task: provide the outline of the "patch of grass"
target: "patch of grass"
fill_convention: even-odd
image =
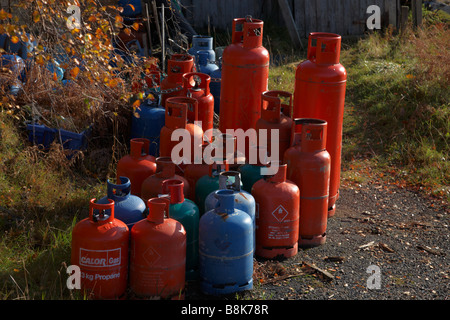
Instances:
[[[450,81],[450,34],[446,24],[427,25],[421,30],[414,31],[410,28],[404,36],[388,33],[382,34],[376,33],[361,40],[344,54],[353,56],[345,66],[348,72],[348,79],[344,128],[343,159],[344,171],[349,169],[349,165],[354,165],[355,159],[372,159],[374,164],[391,172],[393,167],[407,172],[406,179],[408,184],[422,187],[430,193],[442,197],[450,197],[448,186],[450,179],[449,151],[450,123],[450,93],[447,86]]]
[[[38,151],[37,147],[26,145],[26,137],[22,136],[15,121],[4,112],[0,112],[0,232],[0,280],[3,285],[0,291],[0,299],[58,299],[69,294],[65,288],[65,269],[62,263],[70,264],[70,251],[71,231],[76,221],[83,219],[88,213],[88,199],[98,197],[105,193],[104,184],[92,179],[82,177],[76,172],[77,166],[76,162],[71,163],[56,145],[47,152]]]

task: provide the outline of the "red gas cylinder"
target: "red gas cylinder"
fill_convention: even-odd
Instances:
[[[150,70],[152,71],[147,72],[145,76],[145,80],[147,84],[148,88],[150,88],[156,90],[160,88],[161,80],[161,75],[160,71],[154,70]]]
[[[128,177],[131,183],[131,194],[135,195],[139,197],[141,194],[141,186],[143,181],[148,177],[156,172],[156,158],[153,156],[148,154],[149,151],[150,141],[144,138],[136,138],[130,140],[130,154],[120,159],[117,165],[116,176],[117,174],[117,182],[120,183],[120,177]]]
[[[285,91],[267,91],[262,94],[261,113],[261,118],[257,120],[256,127],[258,134],[258,146],[266,146],[268,154],[272,157],[272,130],[278,130],[279,140],[277,138],[275,148],[278,144],[278,150],[279,160],[282,162],[285,151],[290,147],[291,143],[292,128],[293,122],[291,115],[292,115],[292,94]],[[264,129],[267,130],[267,139],[260,139],[261,137],[260,129]],[[287,101],[287,103],[282,103],[282,99]]]
[[[129,230],[125,223],[119,220],[114,218],[114,201],[109,199],[109,204],[97,204],[93,198],[90,200],[89,217],[82,220],[75,225],[72,232],[71,255],[71,264],[79,266],[81,273],[81,288],[88,296],[92,295],[94,299],[114,299],[121,298],[125,293],[127,286],[128,254],[129,248]]]
[[[345,69],[339,62],[340,54],[341,36],[335,34],[325,33],[311,33],[309,37],[307,60],[303,62],[297,67],[294,97],[294,118],[312,118],[325,120],[328,124],[328,136],[326,148],[331,157],[331,168],[329,202],[329,211],[328,216],[333,216],[335,212],[335,204],[338,197],[338,192],[340,184],[341,158],[343,120],[347,74]]]
[[[138,297],[143,298],[155,297],[165,299],[184,299],[185,277],[186,253],[186,232],[182,224],[174,219],[170,218],[169,207],[169,200],[166,198],[152,198],[147,203],[149,210],[147,218],[140,221],[134,225],[131,231],[130,281],[130,288]]]
[[[184,163],[190,163],[194,162],[195,149],[198,145],[199,149],[203,143],[203,130],[197,125],[193,123],[198,120],[198,102],[195,98],[181,97],[170,97],[166,103],[165,126],[161,129],[160,138],[160,157],[172,157],[172,149],[182,141],[185,137],[177,137],[179,140],[172,141],[172,135],[175,130],[180,129],[185,129],[185,132],[191,141],[191,154],[187,154],[176,155],[182,158]],[[194,114],[192,119],[187,118],[189,114]]]
[[[256,214],[256,243],[255,254],[261,257],[271,259],[279,256],[287,258],[296,255],[298,251],[299,211],[299,202],[300,192],[298,186],[286,179],[287,164],[279,165],[278,172],[272,176],[265,176],[254,184],[252,188],[251,193],[255,199],[257,211]]]
[[[193,163],[187,164],[184,169],[184,175],[183,173],[184,178],[188,181],[190,187],[189,190],[189,194],[186,198],[190,200],[195,201],[195,186],[198,180],[202,177],[209,174],[209,165],[204,161],[203,154],[204,151],[208,145],[208,143],[204,143],[202,146],[202,158],[197,160]]]
[[[269,61],[269,52],[262,46],[263,38],[263,21],[255,19],[247,18],[238,18],[233,20],[232,29],[232,43],[223,50],[222,63],[221,94],[220,103],[220,117],[219,128],[221,132],[225,133],[227,129],[237,129],[241,128],[245,131],[250,128],[255,128],[257,120],[261,117],[261,94],[268,89]],[[241,31],[236,30],[238,26],[243,28]]]
[[[191,73],[187,73],[183,75],[183,91],[184,95],[190,97],[195,98],[198,102],[198,121],[202,121],[202,129],[207,138],[207,141],[210,141],[212,136],[212,132],[207,130],[213,130],[214,118],[214,98],[210,91],[210,84],[211,78],[208,74],[202,73],[193,72]],[[188,110],[188,118],[194,118],[195,115],[191,114]]]
[[[163,193],[162,185],[164,180],[170,179],[174,179],[181,180],[184,184],[184,194],[186,198],[189,194],[190,187],[188,182],[185,178],[181,176],[176,174],[176,166],[170,158],[171,157],[158,157],[156,160],[156,164],[157,166],[155,174],[148,177],[143,181],[141,188],[141,197],[146,203],[149,199],[157,197]]]
[[[325,243],[326,239],[326,234],[328,214],[328,202],[330,174],[330,156],[326,149],[327,131],[327,122],[317,119],[295,119],[296,126],[301,125],[300,149],[296,153],[292,153],[293,157],[287,159],[288,167],[288,173],[287,178],[297,184],[301,191],[300,201],[299,246],[304,247],[316,246]]]
[[[179,96],[182,89],[183,82],[182,78],[183,74],[194,71],[194,58],[188,54],[173,54],[167,63],[167,76],[161,82],[160,87],[162,92],[161,99],[161,105],[165,108],[165,103],[167,98],[175,96]]]

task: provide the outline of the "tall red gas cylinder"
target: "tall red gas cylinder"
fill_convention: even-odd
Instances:
[[[241,128],[245,131],[250,128],[254,129],[261,114],[261,94],[268,90],[269,60],[269,52],[263,46],[263,21],[247,17],[234,19],[232,25],[232,43],[223,50],[222,61],[222,69],[219,130],[225,134],[226,129],[237,129]],[[242,29],[239,32],[238,27]]]
[[[182,224],[174,219],[170,218],[169,205],[168,199],[162,198],[152,198],[147,203],[149,210],[147,218],[140,221],[134,225],[131,231],[130,279],[130,290],[140,298],[148,298],[152,297],[164,299],[184,299],[185,277],[186,253],[186,232]]]
[[[196,72],[191,73],[187,73],[183,75],[183,91],[184,95],[194,98],[198,101],[198,115],[197,119],[202,122],[202,129],[207,138],[210,142],[212,135],[211,129],[213,129],[214,121],[214,98],[210,91],[210,87],[211,78],[208,74]],[[188,118],[195,118],[194,114],[190,115],[188,110]]]
[[[161,79],[160,88],[162,93],[161,96],[161,104],[164,108],[167,98],[175,96],[179,96],[182,89],[183,82],[182,77],[184,73],[192,72],[194,67],[194,59],[192,55],[186,54],[173,54],[167,62],[167,75],[162,81]]]
[[[89,217],[82,220],[76,224],[72,231],[71,254],[71,264],[79,266],[81,273],[81,288],[89,297],[91,294],[94,299],[117,299],[122,297],[125,293],[127,286],[128,260],[129,244],[129,230],[125,223],[119,220],[114,218],[114,201],[110,199],[108,204],[101,204],[95,203],[95,199],[91,199],[89,209]]]
[[[291,257],[297,254],[298,248],[300,191],[297,185],[286,179],[287,164],[282,164],[275,175],[265,176],[253,185],[251,192],[255,200],[257,209],[256,216],[256,245],[255,254],[261,257],[271,259],[277,257]]]
[[[147,202],[149,199],[157,197],[163,193],[163,181],[169,179],[174,179],[181,180],[184,184],[183,188],[185,198],[189,193],[190,187],[188,182],[185,178],[181,176],[176,174],[176,166],[173,162],[170,157],[157,157],[156,162],[157,166],[155,174],[148,177],[143,181],[141,188],[141,197],[144,202]]]
[[[273,152],[272,148],[278,147],[278,158],[282,161],[285,151],[289,148],[291,143],[292,127],[293,123],[292,116],[292,95],[290,92],[273,90],[262,93],[261,113],[261,117],[256,124],[256,129],[258,133],[258,146],[267,146],[267,151],[269,155],[273,156]],[[272,136],[276,137],[274,134],[275,130],[278,130],[278,139],[273,139],[277,142],[272,146]],[[264,129],[267,131],[267,135],[261,135],[260,129]],[[283,100],[287,100],[285,104]],[[260,139],[264,137],[267,139]]]
[[[120,184],[120,177],[127,177],[131,183],[131,194],[140,197],[141,193],[141,185],[145,179],[156,172],[156,158],[149,153],[150,140],[143,138],[130,139],[130,154],[125,156],[119,160],[116,171],[117,181]]]
[[[295,123],[297,127],[301,125],[300,152],[292,153],[293,157],[288,157],[286,160],[288,168],[288,173],[287,178],[297,184],[301,191],[300,202],[299,241],[299,247],[309,247],[323,244],[326,240],[326,234],[328,215],[328,205],[331,162],[330,155],[326,150],[327,130],[327,125],[326,121],[318,119],[295,119]]]
[[[340,56],[341,36],[329,33],[311,33],[309,37],[307,60],[297,66],[294,96],[294,118],[312,118],[325,120],[328,124],[328,136],[326,148],[331,157],[331,169],[328,217],[334,216],[335,211],[335,204],[338,197],[340,183],[343,119],[346,87],[347,73],[344,67],[339,62]]]
[[[193,162],[194,150],[197,146],[201,147],[203,140],[203,131],[200,126],[196,125],[194,122],[198,120],[198,102],[195,98],[183,97],[170,97],[166,103],[165,126],[161,129],[160,138],[160,157],[172,157],[172,149],[185,139],[184,133],[186,137],[191,140],[191,154],[177,154],[185,163],[189,163]],[[181,132],[182,136],[172,137],[172,134],[178,129],[185,129]],[[193,115],[193,119],[188,117],[189,113]]]

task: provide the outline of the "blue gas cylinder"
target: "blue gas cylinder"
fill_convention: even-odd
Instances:
[[[245,290],[251,290],[253,286],[252,273],[253,275],[253,222],[248,214],[240,210],[235,208],[235,193],[231,190],[224,189],[216,191],[215,195],[218,201],[215,208],[207,212],[201,217],[199,227],[199,252],[200,274],[200,287],[203,293],[213,295],[228,294]]]
[[[115,217],[123,222],[128,226],[130,231],[135,223],[145,218],[146,205],[142,199],[136,196],[130,194],[131,188],[130,180],[126,177],[120,177],[120,184],[114,184],[107,180],[107,195],[98,201],[99,204],[107,204],[109,203],[108,199],[114,200],[114,205]]]
[[[142,14],[143,10],[141,1],[139,0],[118,0],[118,5],[124,9],[121,13],[122,16],[128,18],[133,18],[138,16]]]
[[[240,177],[240,173],[236,171],[224,171],[219,174],[219,190],[224,189],[233,190],[235,197],[235,208],[243,211],[247,213],[250,217],[252,219],[254,232],[253,231],[253,236],[255,240],[255,234],[256,224],[255,220],[256,204],[254,197],[250,193],[243,190]],[[215,192],[212,192],[206,197],[205,202],[205,213],[215,208],[218,201],[215,195]]]
[[[208,53],[208,57],[207,57],[210,62],[214,62],[216,59],[216,54],[213,48],[213,37],[209,36],[199,35],[194,35],[192,38],[192,46],[188,51],[188,53],[192,56],[194,56],[194,60],[197,61],[197,52],[202,50],[203,51],[207,51]]]
[[[220,58],[218,61],[218,69],[217,69],[211,73],[210,77],[211,77],[210,87],[210,91],[214,98],[214,112],[219,115],[220,107],[220,103],[221,83],[221,73],[222,61]]]
[[[147,99],[135,111],[136,114],[132,114],[131,133],[130,132],[131,138],[145,138],[150,140],[149,155],[157,157],[159,156],[160,133],[162,128],[165,126],[165,109],[158,103],[158,99]]]
[[[202,50],[201,50],[197,52],[198,56],[197,65],[200,73],[205,73],[209,75],[210,75],[219,68],[214,62],[214,61],[209,60],[209,55],[208,51]]]

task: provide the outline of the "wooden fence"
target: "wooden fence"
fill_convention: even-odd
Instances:
[[[295,29],[300,38],[306,38],[310,32],[330,32],[337,33],[343,36],[354,35],[362,35],[367,30],[366,21],[372,13],[367,13],[367,8],[371,5],[376,5],[380,7],[382,28],[390,24],[397,27],[400,20],[400,0],[181,0],[185,16],[194,28],[203,29],[209,26],[218,29],[230,31],[233,18],[241,18],[250,15],[255,18],[274,23],[287,26]]]

